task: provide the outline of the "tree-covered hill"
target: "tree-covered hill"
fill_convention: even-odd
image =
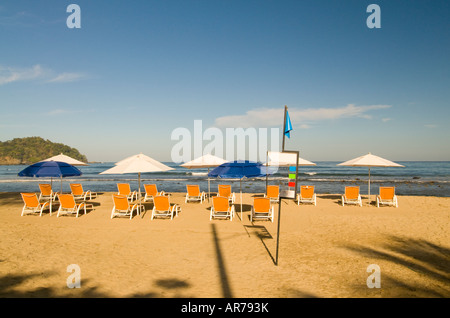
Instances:
[[[31,164],[62,153],[75,159],[85,162],[87,162],[86,156],[81,154],[77,149],[68,146],[61,143],[55,143],[40,137],[28,137],[24,138],[15,138],[15,139],[3,142],[0,141],[0,164],[4,165],[7,164]]]

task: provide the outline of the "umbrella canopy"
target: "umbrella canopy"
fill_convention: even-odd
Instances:
[[[140,154],[125,159],[120,161],[116,163],[114,167],[100,173],[101,174],[117,174],[136,173],[153,172],[157,172],[173,170],[174,169],[162,163],[142,154]]]
[[[266,175],[266,171],[271,170],[259,163],[260,162],[244,161],[239,161],[228,162],[221,165],[211,171],[208,176],[212,177],[227,178],[237,178],[241,179],[244,178],[261,177]]]
[[[141,153],[141,154],[131,156],[120,161],[116,163],[114,167],[100,173],[101,174],[117,174],[138,173],[139,193],[139,201],[141,198],[140,174],[147,172],[159,172],[172,170],[174,169],[160,162]]]
[[[356,166],[373,167],[404,167],[404,166],[391,161],[369,153],[367,154],[347,161],[342,163],[338,164],[338,166],[353,166],[358,167]]]
[[[140,171],[143,172],[153,172],[173,170],[174,169],[144,154],[140,153],[141,154],[131,156],[124,159],[120,161],[115,164],[117,166],[129,166],[128,170],[129,169],[138,169],[133,172],[139,172],[141,167],[147,171]],[[129,172],[124,172],[127,173]]]
[[[216,167],[227,162],[227,161],[223,159],[216,156],[214,156],[210,154],[207,154],[202,156],[191,161],[185,163],[180,166],[190,169],[199,168],[207,168]]]
[[[369,153],[367,154],[347,161],[342,163],[338,164],[338,166],[343,166],[364,167],[368,167],[369,171],[368,188],[368,192],[369,204],[370,202],[370,168],[373,167],[404,167],[404,166],[391,161]]]
[[[185,163],[181,165],[183,167],[189,169],[204,168],[208,168],[208,175],[209,173],[209,169],[213,167],[216,167],[227,162],[226,160],[210,154],[207,154],[202,156],[191,161]],[[208,176],[208,200],[209,202],[210,194],[210,180]]]
[[[79,176],[83,173],[80,170],[72,165],[65,162],[55,161],[42,161],[29,166],[18,173],[19,176],[24,177],[24,176],[29,177],[60,177]]]
[[[268,152],[268,162],[264,165],[271,166],[286,166],[295,165],[295,155],[294,155],[290,153],[272,152]],[[298,165],[303,166],[312,166],[317,164],[302,158],[298,158]]]
[[[88,164],[80,161],[68,156],[61,153],[61,154],[54,156],[44,160],[42,161],[55,161],[64,162],[70,164],[74,166],[88,166]]]
[[[267,175],[265,174],[271,174],[272,171],[268,171],[271,170],[260,163],[249,161],[245,161],[237,160],[239,161],[228,162],[221,165],[211,171],[208,175],[210,177],[225,178],[240,179],[240,190],[241,220],[242,218],[242,179],[245,178],[262,177]]]
[[[79,169],[72,165],[65,162],[55,161],[42,161],[37,163],[36,163],[29,166],[18,173],[18,176],[23,177],[59,177],[61,178],[61,194],[62,192],[62,177],[79,176],[83,174]],[[50,213],[52,210],[52,205],[50,202]]]

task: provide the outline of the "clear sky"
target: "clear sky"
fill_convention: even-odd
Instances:
[[[450,160],[450,1],[311,0],[307,1],[195,0],[132,0],[73,0],[69,1],[1,0],[0,8],[0,140],[4,141],[19,137],[39,136],[77,148],[92,161],[116,161],[140,152],[162,161],[171,161],[171,150],[178,141],[171,140],[172,131],[181,126],[193,131],[194,120],[202,120],[204,129],[211,127],[222,129],[238,127],[281,127],[284,105],[288,106],[293,128],[285,148],[300,150],[301,157],[310,160],[347,160],[370,152],[391,160]],[[71,2],[81,7],[81,28],[68,29],[66,21],[70,14],[65,11]],[[366,10],[371,3],[380,5],[381,28],[368,28],[366,21],[370,14]]]

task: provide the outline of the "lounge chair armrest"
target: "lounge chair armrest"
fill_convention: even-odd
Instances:
[[[42,204],[40,212],[41,212],[45,209],[48,204],[49,207],[50,203],[48,202],[49,201],[45,202]]]

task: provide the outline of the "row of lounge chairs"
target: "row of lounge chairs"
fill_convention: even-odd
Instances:
[[[75,214],[77,218],[83,209],[85,215],[87,208],[93,208],[93,204],[86,203],[86,199],[94,199],[98,194],[90,191],[84,191],[82,185],[77,183],[70,184],[71,190],[71,194],[64,194],[53,191],[50,184],[39,184],[40,191],[39,198],[36,193],[21,193],[24,204],[21,215],[29,213],[39,213],[41,217],[44,210],[49,209],[51,216],[52,214],[52,202],[58,200],[59,202],[59,207],[57,211],[57,217],[64,214]],[[78,200],[82,200],[82,202],[77,203]]]
[[[39,184],[40,191],[39,198],[36,193],[21,193],[24,203],[21,215],[28,213],[37,213],[41,215],[45,209],[50,209],[50,216],[52,213],[52,201],[59,200],[59,207],[57,213],[57,217],[63,214],[74,214],[78,217],[81,212],[86,213],[86,209],[93,208],[93,205],[85,202],[96,197],[97,193],[89,191],[84,191],[82,185],[78,184],[70,184],[71,194],[54,193],[49,184]],[[131,191],[130,185],[126,183],[118,183],[118,193],[113,195],[114,205],[111,214],[111,218],[118,216],[126,216],[133,217],[133,213],[139,215],[145,210],[141,203],[150,201],[154,203],[151,218],[162,216],[173,219],[181,210],[179,205],[170,205],[169,194],[158,190],[156,184],[144,184],[145,192],[143,201],[132,203],[139,198],[137,191]],[[236,196],[231,189],[231,185],[219,185],[217,196],[213,197],[213,201],[210,214],[210,219],[217,218],[233,218],[235,213],[234,206]],[[255,198],[252,207],[251,219],[268,219],[273,221],[273,203],[279,202],[279,186],[269,185],[263,198]],[[376,199],[377,208],[383,204],[398,207],[398,201],[394,187],[380,187],[380,192]],[[363,206],[358,186],[346,187],[341,199],[342,205],[351,204]],[[314,191],[314,186],[301,186],[296,199],[298,205],[302,203],[310,203],[317,205],[316,195]],[[196,201],[203,203],[206,198],[206,193],[200,191],[199,185],[187,185],[187,191],[185,199],[185,203]]]

